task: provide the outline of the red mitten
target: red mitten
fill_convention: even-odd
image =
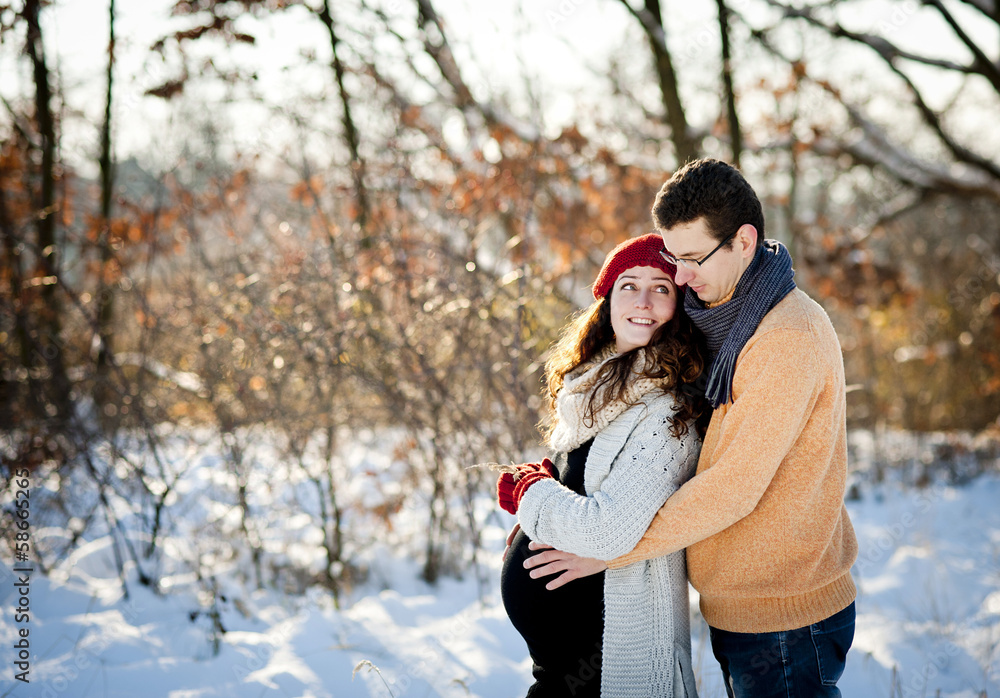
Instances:
[[[558,472],[555,465],[547,456],[541,463],[527,463],[516,466],[518,473],[516,479],[532,472],[540,472],[547,473],[552,477],[558,479]]]
[[[516,484],[512,473],[505,472],[500,475],[497,484],[497,497],[500,507],[512,515],[516,514],[517,507],[513,495]]]
[[[540,466],[537,464],[523,464],[516,466],[517,473],[503,472],[498,479],[497,486],[497,500],[502,509],[513,515],[516,515],[517,506],[517,502],[514,497],[514,493],[517,482],[525,476],[538,472]]]
[[[558,479],[558,472],[555,465],[550,459],[546,457],[539,466],[543,469],[553,478]]]
[[[513,498],[515,510],[519,507],[520,502],[525,493],[530,486],[541,480],[548,479],[552,479],[552,475],[545,469],[539,469],[538,471],[522,476],[516,483],[513,492]]]
[[[515,516],[521,498],[528,487],[539,479],[556,478],[559,473],[550,459],[544,458],[541,464],[528,463],[517,466],[516,479],[513,473],[502,473],[497,482],[497,500],[502,509]]]

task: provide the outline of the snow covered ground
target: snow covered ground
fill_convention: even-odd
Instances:
[[[433,587],[418,581],[419,563],[390,553],[388,546],[373,542],[374,573],[335,610],[330,594],[314,589],[302,595],[248,589],[224,566],[218,570],[214,603],[181,564],[162,575],[167,593],[156,595],[130,578],[130,598],[123,598],[107,536],[85,543],[46,576],[36,572],[31,576],[31,684],[14,681],[16,580],[10,564],[0,564],[1,646],[0,696],[96,698],[324,696],[523,696],[531,669],[522,640],[509,625],[499,600],[498,579],[507,516],[500,515],[484,531],[487,556],[481,563],[488,583],[482,587],[471,573],[465,580],[444,579]],[[880,698],[939,696],[973,698],[1000,693],[1000,476],[990,473],[959,488],[935,484],[916,490],[892,484],[862,488],[862,498],[848,505],[862,548],[855,572],[859,587],[857,636],[841,686],[845,697]],[[725,696],[692,589],[694,652],[702,697]],[[198,543],[176,534],[165,547],[167,557]]]

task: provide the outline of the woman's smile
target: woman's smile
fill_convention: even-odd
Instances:
[[[657,329],[671,320],[676,310],[678,294],[673,279],[662,270],[654,267],[641,266],[628,269],[619,276],[612,289],[610,298],[612,327],[614,331],[617,351],[622,353],[648,344]]]

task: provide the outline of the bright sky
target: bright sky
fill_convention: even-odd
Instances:
[[[571,91],[585,88],[591,77],[580,65],[587,60],[596,61],[619,43],[630,23],[622,8],[605,0],[520,0],[515,3],[481,3],[468,0],[439,0],[434,4],[445,21],[467,81],[478,96],[497,89],[516,93],[523,88],[523,73],[535,80],[535,88],[546,95],[547,117],[559,122],[568,119],[574,107]],[[190,18],[170,18],[171,0],[116,0],[117,61],[115,92],[116,145],[118,156],[157,147],[157,134],[150,129],[166,120],[169,111],[159,99],[144,97],[144,91],[175,76],[174,66],[167,66],[147,50],[155,41],[171,31],[194,24]],[[107,4],[98,0],[61,0],[43,12],[51,68],[61,71],[70,105],[86,113],[95,133],[68,133],[67,157],[88,160],[87,148],[93,148],[103,109],[107,35]],[[310,83],[308,74],[298,71],[290,82],[286,66],[301,62],[301,52],[313,49],[320,57],[329,55],[329,39],[321,25],[300,9],[276,14],[266,25],[250,19],[242,28],[257,36],[256,46],[234,46],[217,64],[232,62],[257,67],[260,89],[276,102],[306,90],[319,91],[324,85]],[[17,62],[11,52],[0,54],[0,94],[9,99],[28,92],[31,74],[26,61]],[[411,26],[415,3],[408,0],[383,0],[382,5],[389,15],[405,13],[401,21]],[[190,50],[198,55],[212,55],[207,48]],[[329,81],[327,68],[318,81]]]
[[[577,114],[579,95],[600,95],[608,85],[594,74],[604,69],[611,54],[623,55],[623,44],[630,39],[638,45],[637,61],[649,61],[636,24],[617,0],[510,0],[502,3],[473,0],[436,0],[435,5],[446,24],[466,78],[478,97],[495,91],[523,97],[525,74],[544,102],[543,127],[556,128]],[[162,101],[142,96],[144,91],[175,75],[176,65],[166,66],[148,50],[157,39],[175,29],[190,26],[190,18],[169,18],[170,0],[116,0],[119,68],[116,81],[116,133],[118,157],[156,149],[171,112]],[[107,37],[107,4],[101,0],[60,0],[43,11],[50,61],[57,57],[70,108],[84,111],[90,125],[66,133],[66,157],[86,161],[92,158],[102,111]],[[322,26],[300,8],[274,16],[266,25],[252,20],[241,27],[257,36],[257,46],[237,46],[216,62],[257,67],[259,90],[278,103],[282,98],[329,90],[329,74],[289,73],[284,67],[300,62],[303,50],[314,50],[321,58],[329,54],[329,41]],[[710,112],[700,116],[698,94],[715,97],[718,47],[715,3],[669,0],[664,4],[668,35],[694,122],[711,118],[712,100],[700,104]],[[920,8],[916,0],[864,0],[850,17],[852,29],[877,32],[906,47],[926,51],[927,47],[965,60],[966,54],[932,9]],[[0,52],[0,95],[9,100],[26,93],[31,78],[27,63],[8,48]],[[974,12],[952,3],[970,33],[980,38],[984,47],[1000,47],[996,29],[976,20]],[[413,26],[414,0],[381,0],[381,5],[404,31]],[[730,0],[730,5],[757,23],[766,21],[768,11],[757,0]],[[247,135],[255,121],[266,117],[247,108],[228,117],[232,128]],[[825,65],[820,58],[810,68],[843,75],[852,67],[839,59],[836,65]],[[941,89],[930,93],[944,103],[955,92],[957,83],[941,82]],[[941,81],[937,71],[916,71],[921,81]],[[626,68],[640,76],[647,63]],[[210,56],[214,52],[206,45],[198,55]],[[736,65],[737,78],[750,72]]]

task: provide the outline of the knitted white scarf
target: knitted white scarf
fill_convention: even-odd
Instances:
[[[600,370],[608,361],[618,356],[613,345],[609,345],[590,360],[565,375],[564,383],[555,401],[555,427],[548,436],[547,443],[555,452],[569,452],[595,436],[615,419],[649,392],[662,388],[669,382],[665,379],[655,379],[645,378],[634,372],[628,382],[623,400],[612,400],[593,415],[593,420],[585,419],[586,411],[597,383]],[[643,348],[637,353],[634,366],[645,367],[647,349]],[[609,387],[605,384],[599,388],[603,394]],[[595,401],[598,406],[602,401],[602,396],[598,395]]]

